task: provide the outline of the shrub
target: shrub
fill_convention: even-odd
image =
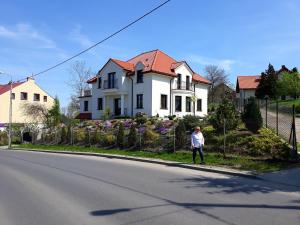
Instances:
[[[213,126],[218,132],[223,131],[224,127],[224,117],[225,119],[226,130],[231,130],[235,129],[238,125],[238,120],[239,122],[238,115],[238,114],[232,101],[229,101],[229,99],[223,98],[222,102],[221,103],[217,108],[215,113],[214,114],[210,116],[209,121]]]
[[[274,158],[281,159],[287,159],[289,156],[289,149],[286,143],[281,140],[272,130],[265,128],[260,128],[262,129],[258,130],[259,135],[255,136],[250,136],[248,139],[248,145],[250,152],[250,154],[257,156],[258,155],[270,155]]]
[[[124,125],[123,123],[119,123],[117,137],[117,145],[120,149],[121,148],[125,147],[125,140],[124,129]]]
[[[176,117],[176,115],[169,115],[168,118],[170,120],[174,120]]]
[[[128,137],[128,144],[131,148],[131,146],[135,146],[137,142],[137,133],[136,128],[134,124],[132,124],[130,128],[130,129]]]
[[[183,120],[179,120],[178,126],[176,127],[175,131],[176,143],[176,147],[179,148],[183,148],[185,146],[186,142],[186,131],[185,124]]]
[[[152,130],[148,128],[146,128],[144,132],[142,137],[142,141],[144,145],[148,145],[158,140],[159,136],[160,135],[156,133]]]
[[[103,144],[106,146],[110,146],[115,144],[116,142],[116,136],[112,134],[108,134],[104,136],[103,140]]]
[[[248,130],[252,131],[253,132],[257,132],[262,126],[263,122],[259,107],[258,106],[254,98],[251,98],[248,103],[245,107],[245,110],[242,116],[243,121],[245,124]]]
[[[85,136],[86,136],[84,132],[80,130],[79,130],[75,132],[74,133],[74,143],[79,142],[83,142],[85,140]]]
[[[183,120],[186,130],[191,131],[197,126],[200,126],[201,124],[200,118],[201,119],[199,116],[187,115],[183,117]]]
[[[67,143],[70,143],[71,141],[71,137],[72,133],[71,135],[72,130],[71,132],[71,126],[68,126],[67,129],[67,138],[66,136],[67,140]]]
[[[295,112],[296,114],[300,114],[300,104],[296,104],[295,107]]]
[[[98,131],[98,129],[97,129],[93,132],[92,132],[90,140],[91,144],[95,145],[100,143],[100,135]]]
[[[62,127],[61,134],[61,142],[66,142],[67,140],[67,132],[65,127]]]
[[[137,124],[145,124],[147,122],[147,118],[146,114],[139,112],[136,114],[135,120]]]
[[[3,145],[7,145],[8,143],[8,137],[6,132],[1,132],[0,130],[0,146]]]

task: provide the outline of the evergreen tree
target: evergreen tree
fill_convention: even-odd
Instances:
[[[180,120],[179,121],[178,125],[175,130],[176,146],[178,148],[183,148],[185,146],[186,142],[186,129],[184,121],[182,119]]]
[[[48,112],[48,126],[51,127],[56,127],[61,121],[60,104],[58,98],[56,97],[54,101],[54,105],[53,106]]]
[[[255,98],[251,97],[247,105],[245,106],[245,110],[242,116],[242,118],[247,128],[248,129],[253,132],[257,132],[262,126],[263,122],[260,110],[257,104],[256,103]]]
[[[136,128],[134,124],[132,124],[130,128],[130,129],[128,137],[128,144],[131,148],[131,146],[135,146],[137,142],[137,133]]]
[[[277,86],[278,77],[275,71],[273,66],[270,64],[269,63],[268,68],[265,72],[261,73],[260,81],[255,93],[256,97],[262,99],[266,97],[267,96],[272,99],[274,99],[278,97],[278,84]]]
[[[124,129],[124,125],[121,121],[121,123],[119,123],[119,125],[117,137],[117,144],[119,148],[121,148],[125,147],[125,138]]]

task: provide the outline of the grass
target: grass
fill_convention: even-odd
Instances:
[[[26,149],[53,150],[60,151],[85,152],[98,153],[115,154],[119,155],[141,157],[148,158],[159,159],[178,162],[182,163],[191,164],[192,162],[192,155],[190,151],[178,151],[175,153],[170,153],[164,152],[158,153],[135,150],[106,149],[95,147],[66,146],[62,145],[51,146],[43,145],[23,144],[18,146],[18,147]],[[243,170],[248,170],[260,172],[265,172],[278,171],[292,166],[289,162],[284,162],[261,160],[255,158],[244,156],[228,154],[225,159],[220,153],[210,153],[205,153],[205,161],[207,165],[216,166],[220,166],[238,169]]]
[[[291,99],[293,100],[281,100],[279,101],[279,105],[286,106],[292,106],[293,104],[298,105],[296,104],[300,104],[300,99],[295,99],[297,100]]]

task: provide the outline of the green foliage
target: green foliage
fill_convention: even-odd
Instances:
[[[47,122],[49,127],[52,128],[58,126],[61,121],[60,104],[58,98],[56,97],[54,101],[54,105],[53,106],[48,112],[48,122]]]
[[[248,130],[252,131],[253,132],[257,132],[262,126],[263,122],[260,110],[254,98],[251,98],[245,107],[244,114],[243,112],[242,118]]]
[[[176,147],[180,149],[181,148],[183,148],[186,144],[186,129],[185,124],[183,120],[179,120],[179,122],[175,130],[176,146]]]
[[[183,117],[183,120],[186,130],[192,131],[196,126],[200,126],[201,124],[200,117],[191,115],[187,115]]]
[[[287,159],[289,156],[289,149],[286,143],[281,140],[272,130],[266,128],[262,128],[257,132],[259,132],[259,136],[250,136],[248,139],[248,147],[251,155],[257,156],[261,156],[270,155],[274,158],[281,159]]]
[[[136,145],[137,141],[137,133],[136,128],[134,124],[132,124],[130,128],[129,134],[128,137],[128,145],[131,147]]]
[[[112,134],[108,134],[104,136],[103,139],[103,144],[106,146],[111,146],[116,144],[116,136]]]
[[[71,126],[68,126],[67,129],[67,134],[66,139],[67,143],[70,143],[71,141]]]
[[[110,118],[111,114],[111,109],[109,107],[105,108],[105,109],[103,117],[103,120],[108,120]]]
[[[100,135],[98,131],[98,129],[94,130],[91,134],[91,139],[90,140],[92,145],[95,145],[100,143]]]
[[[286,72],[282,73],[281,76],[280,80],[278,82],[279,91],[280,95],[292,96],[295,100],[299,95],[300,97],[300,78],[298,73],[297,71],[292,73]]]
[[[300,104],[296,104],[298,105],[295,105],[295,112],[296,114],[300,114]]]
[[[135,119],[136,123],[139,124],[145,124],[147,121],[147,116],[143,113],[137,113]]]
[[[223,98],[221,104],[218,105],[218,108],[217,108],[215,113],[210,116],[209,121],[216,131],[220,132],[223,131],[224,127],[224,118],[225,120],[226,130],[231,130],[235,129],[238,125],[239,120],[238,116],[238,112],[236,110],[234,105],[232,101],[230,101],[226,98]]]
[[[62,143],[67,142],[67,132],[65,127],[62,127],[61,134],[61,141]]]
[[[74,142],[77,143],[77,142],[80,143],[85,141],[86,137],[85,132],[84,132],[80,130],[79,130],[75,132],[74,133]]]
[[[174,120],[176,117],[176,115],[169,115],[168,118],[170,120]]]
[[[276,99],[277,98],[279,94],[278,90],[278,86],[277,81],[278,81],[278,77],[275,71],[273,66],[270,64],[269,63],[268,68],[265,72],[261,73],[260,81],[255,93],[256,97],[260,98],[261,99],[265,98],[267,96],[272,99]]]
[[[158,140],[159,138],[159,134],[154,132],[154,131],[146,127],[142,137],[142,141],[143,145],[149,145]]]
[[[0,146],[3,145],[8,145],[8,134],[5,132],[0,131]]]
[[[117,136],[117,145],[120,149],[121,148],[125,147],[125,138],[124,129],[124,125],[121,121],[121,123],[119,123]]]

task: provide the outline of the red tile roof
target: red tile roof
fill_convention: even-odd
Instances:
[[[77,119],[84,120],[88,120],[92,119],[92,114],[90,113],[81,113],[77,115],[76,118]]]
[[[237,79],[237,89],[256,89],[259,83],[260,77],[261,76],[238,76]]]
[[[10,90],[10,84],[6,84],[4,85],[0,85],[0,95],[4,94],[5,93]],[[12,89],[24,83],[25,82],[20,82],[16,83],[13,83],[12,85]]]
[[[128,60],[127,62],[115,59],[110,59],[109,61],[111,60],[118,65],[124,69],[130,72],[134,72],[134,67],[135,69],[136,64],[140,62],[144,64],[144,67],[143,72],[147,73],[149,72],[153,72],[163,74],[169,76],[176,77],[177,75],[174,71],[177,67],[183,63],[187,63],[183,61],[178,62],[174,59],[163,52],[157,49],[158,50],[154,50],[147,52],[142,53]],[[197,74],[192,71],[194,73],[193,78],[194,81],[199,82],[206,84],[210,84],[210,82],[198,74]],[[91,83],[96,82],[97,78],[98,77],[94,77],[90,79],[86,82]]]

